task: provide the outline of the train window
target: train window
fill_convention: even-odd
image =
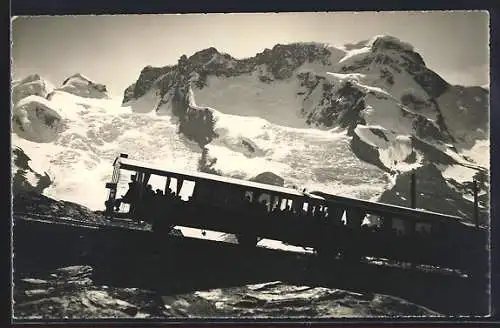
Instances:
[[[369,226],[374,225],[378,225],[378,222],[379,218],[375,215],[371,214],[367,214],[361,223],[361,225],[367,225]]]
[[[382,218],[378,215],[373,214],[369,214],[365,217],[365,221],[366,219],[368,225],[374,225],[380,228],[382,225]]]
[[[345,226],[347,223],[347,213],[344,209],[341,219],[341,221]]]
[[[309,204],[306,202],[305,201],[303,205],[303,209],[306,213],[308,210]]]
[[[394,229],[400,234],[402,234],[406,232],[405,229],[405,224],[403,220],[398,218],[393,218],[392,223],[392,229]]]
[[[355,227],[360,227],[366,215],[367,214],[363,211],[359,209],[355,208],[351,208],[346,210],[344,216],[345,214],[346,223],[348,226]]]
[[[246,191],[244,195],[245,198],[249,198],[252,203],[253,201],[253,192],[249,191]]]
[[[175,178],[171,178],[170,181],[168,188],[169,188],[173,191],[176,192],[177,188],[177,179]]]
[[[430,233],[432,230],[432,224],[423,222],[417,222],[415,228],[417,232],[426,233]]]
[[[153,190],[160,189],[160,190],[164,190],[165,185],[166,181],[166,177],[151,175],[148,181],[148,184],[151,185]]]
[[[180,193],[179,193],[182,199],[186,201],[192,196],[194,191],[195,183],[194,181],[184,180],[183,183]]]
[[[182,190],[184,186],[184,180],[182,180],[175,178],[171,178],[170,184],[169,187],[176,195],[179,194],[183,199],[182,194]]]
[[[272,197],[272,201],[270,203],[270,208],[273,209],[276,207],[278,207],[278,209],[280,205],[279,202],[279,198],[275,196],[276,197]]]
[[[265,201],[268,205],[268,209],[269,211],[269,206],[271,202],[271,195],[267,193],[264,193],[260,194],[258,198],[258,202],[261,203],[263,201]]]
[[[324,211],[326,219],[327,218],[329,217],[329,210],[328,206],[323,206]]]
[[[280,210],[284,210],[286,207],[286,205],[288,201],[286,199],[282,199],[280,203],[279,208]]]

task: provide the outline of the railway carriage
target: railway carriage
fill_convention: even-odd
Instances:
[[[144,219],[151,221],[155,234],[167,236],[174,226],[180,226],[224,232],[236,235],[240,244],[246,247],[254,247],[261,238],[278,240],[288,244],[313,248],[321,255],[327,258],[339,258],[356,261],[365,257],[377,257],[397,261],[448,267],[473,272],[485,272],[487,263],[487,230],[465,224],[462,218],[432,212],[366,201],[319,192],[308,193],[294,189],[203,173],[161,167],[130,159],[122,153],[114,162],[112,181],[105,186],[110,189],[106,212],[109,217],[133,219],[134,212],[116,212],[112,205],[116,203],[118,190],[125,177],[134,176],[135,183],[139,185],[136,205],[144,205],[144,191],[154,176],[162,185],[162,194],[166,195],[171,188],[176,196],[173,202],[166,197],[159,203],[149,204]],[[367,215],[379,218],[370,225],[364,224]]]

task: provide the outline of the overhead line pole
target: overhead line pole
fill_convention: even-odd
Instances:
[[[411,176],[410,195],[410,207],[412,208],[416,208],[416,174],[414,170],[411,172]]]

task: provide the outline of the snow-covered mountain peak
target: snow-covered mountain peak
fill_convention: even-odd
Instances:
[[[12,113],[13,124],[12,129],[16,134],[25,139],[35,142],[51,142],[55,140],[60,132],[64,131],[64,122],[60,112],[49,100],[37,95],[29,95],[19,101],[14,107]]]
[[[12,83],[12,131],[19,137],[37,143],[51,143],[58,139],[61,133],[68,128],[67,123],[79,117],[90,110],[99,111],[107,110],[111,114],[116,113],[120,103],[115,104],[107,95],[105,86],[93,81],[81,74],[77,73],[69,77],[57,88],[37,74],[33,74]]]
[[[414,46],[406,42],[401,41],[399,38],[389,35],[376,35],[368,42],[368,46],[370,46],[373,51],[378,51],[386,49],[393,49],[397,50],[413,52],[414,50]]]
[[[340,48],[346,51],[347,52],[353,50],[360,49],[366,47],[370,41],[369,39],[367,40],[362,40],[355,43],[348,43],[341,46]]]
[[[41,97],[45,97],[54,90],[54,86],[51,83],[44,79],[38,74],[32,74],[24,78],[16,81],[12,81],[11,89],[12,91],[12,95],[11,97],[13,105],[17,104],[20,100],[31,95],[36,95]]]
[[[95,84],[95,82],[86,76],[80,73],[74,73],[74,74],[66,78],[62,84],[62,86],[66,85],[72,82],[86,83],[88,84],[92,83]]]
[[[65,79],[61,86],[55,90],[67,92],[78,96],[90,98],[96,98],[100,99],[105,98],[109,98],[107,91],[106,86],[95,82],[80,73],[76,73]]]
[[[137,99],[145,95],[148,91],[153,90],[160,97],[170,97],[170,91],[182,84],[193,83],[198,90],[208,86],[208,80],[213,77],[229,79],[253,74],[261,82],[269,84],[275,81],[283,81],[292,78],[297,69],[309,69],[315,66],[329,67],[345,55],[345,51],[324,44],[311,42],[305,43],[277,44],[271,49],[266,49],[252,57],[241,59],[237,59],[228,54],[222,53],[213,47],[199,51],[189,57],[182,55],[177,64],[172,66],[156,67],[147,66],[141,72],[137,81],[125,90],[123,101],[124,105],[133,99]],[[163,102],[158,100],[156,110]]]
[[[395,133],[421,135],[427,134],[444,142],[456,141],[469,145],[464,127],[470,120],[465,118],[472,113],[460,109],[465,101],[471,106],[479,106],[481,110],[474,110],[474,130],[485,131],[487,104],[486,95],[471,91],[466,93],[459,87],[451,86],[437,74],[426,67],[421,55],[416,52],[413,46],[393,36],[378,35],[368,40],[338,48],[323,43],[309,42],[278,44],[250,58],[236,59],[212,47],[198,52],[189,57],[182,55],[177,65],[158,68],[147,66],[141,73],[137,81],[126,90],[123,101],[137,111],[143,112],[154,111],[158,113],[187,113],[177,109],[189,107],[185,97],[190,87],[199,105],[214,108],[225,114],[258,116],[272,123],[296,127],[312,126],[319,128],[349,127],[350,131],[358,124],[380,125],[385,121]],[[151,105],[148,109],[140,99],[147,99]],[[454,120],[457,110],[460,111],[460,120]],[[469,100],[472,93],[477,104]],[[482,137],[477,133],[473,138]],[[456,97],[466,97],[460,101]]]
[[[187,59],[189,61],[194,63],[195,62],[203,63],[205,64],[211,60],[215,57],[222,57],[228,59],[232,59],[227,57],[224,57],[224,54],[220,53],[215,47],[210,47],[199,51],[195,53]]]
[[[29,83],[42,80],[41,76],[38,74],[31,74],[26,77],[22,79],[15,81],[13,81],[13,84],[22,84]]]

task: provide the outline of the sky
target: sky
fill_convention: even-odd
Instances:
[[[350,13],[346,12],[316,13],[196,14],[160,15],[82,16],[35,16],[18,17],[12,21],[12,79],[19,79],[31,74],[38,74],[58,86],[66,77],[78,72],[99,83],[105,84],[113,97],[122,97],[124,89],[136,81],[142,68],[146,66],[162,66],[175,64],[182,54],[189,56],[195,52],[212,46],[237,58],[250,57],[279,43],[306,42],[312,41],[340,45],[369,39],[376,35],[388,34],[412,44],[422,56],[428,67],[452,84],[473,85],[489,84],[489,17],[487,12],[472,11],[442,12],[374,12]]]

